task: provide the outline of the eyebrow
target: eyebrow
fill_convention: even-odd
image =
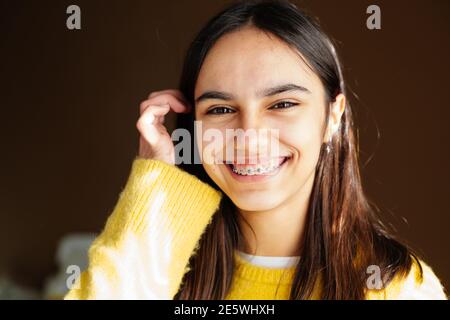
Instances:
[[[289,83],[287,84],[279,85],[274,87],[268,88],[258,91],[257,96],[260,97],[266,97],[271,96],[285,92],[294,91],[299,91],[305,93],[311,93],[311,91],[304,87],[296,84]],[[224,92],[211,90],[213,91],[207,91],[200,95],[195,101],[197,103],[209,99],[216,99],[223,100],[227,101],[232,100],[235,98],[232,94]]]

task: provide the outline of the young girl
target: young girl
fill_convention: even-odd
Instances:
[[[352,115],[338,57],[331,41],[321,30],[317,22],[290,3],[282,1],[247,1],[234,4],[209,21],[192,43],[186,56],[179,89],[154,92],[141,105],[141,117],[136,125],[141,133],[139,155],[134,161],[128,182],[103,231],[90,248],[88,266],[65,299],[394,299],[446,299],[441,283],[431,269],[405,246],[391,236],[376,216],[362,189]],[[194,140],[184,137],[181,144],[193,147],[183,150],[184,163],[176,166],[180,155],[164,125],[164,116],[171,110],[178,113],[178,128],[186,130]],[[264,129],[272,134],[241,140],[233,136],[209,149],[207,133],[218,133],[225,138],[227,130],[260,131]],[[277,142],[277,148],[263,148],[273,140]],[[202,163],[195,163],[195,155],[201,155]],[[236,152],[244,156],[238,162]],[[196,130],[200,124],[202,134]]]

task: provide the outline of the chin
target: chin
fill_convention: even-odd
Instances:
[[[232,201],[236,206],[238,208],[242,210],[249,211],[264,211],[273,209],[279,206],[283,201],[272,195],[272,196],[265,194],[256,195],[256,194],[252,195],[246,194],[242,194],[240,195],[233,195],[229,196]]]

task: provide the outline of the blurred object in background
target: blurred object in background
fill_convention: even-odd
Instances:
[[[69,266],[77,266],[82,271],[88,267],[88,252],[89,248],[96,236],[95,234],[89,233],[77,233],[75,234],[69,234],[62,238],[59,244],[57,251],[56,258],[58,266],[58,273],[48,278],[45,284],[43,295],[43,299],[62,299],[68,291],[67,278],[73,274],[67,271]]]
[[[35,300],[41,298],[38,291],[26,287],[20,286],[12,281],[8,276],[4,275],[0,275],[0,300]]]

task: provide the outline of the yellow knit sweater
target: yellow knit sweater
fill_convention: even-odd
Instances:
[[[64,299],[172,299],[178,290],[184,274],[189,270],[188,260],[198,246],[198,241],[219,205],[222,194],[197,178],[178,168],[161,161],[135,158],[128,181],[104,229],[89,249],[89,265]],[[236,270],[233,276],[233,285],[226,299],[288,299],[295,268],[273,269],[254,265],[235,254]],[[406,277],[394,279],[385,290],[370,290],[367,294],[367,299],[447,299],[441,284],[430,268],[422,261],[423,275],[423,282],[417,278],[417,266],[415,265]],[[312,298],[320,298],[320,288],[316,289]]]

